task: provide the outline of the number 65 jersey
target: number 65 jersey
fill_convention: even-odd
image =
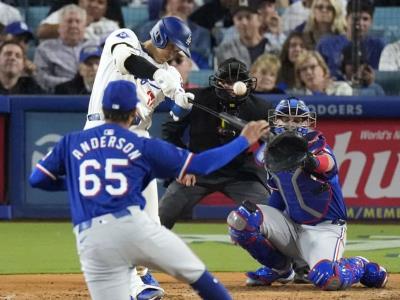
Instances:
[[[118,211],[132,205],[138,205],[143,209],[146,204],[141,192],[153,178],[180,177],[184,175],[184,170],[192,155],[189,151],[182,149],[158,139],[151,139],[140,137],[134,133],[115,124],[106,124],[90,129],[66,135],[46,156],[46,157],[35,166],[51,180],[59,180],[59,176],[66,175],[66,183],[68,187],[72,218],[74,225],[101,215]]]

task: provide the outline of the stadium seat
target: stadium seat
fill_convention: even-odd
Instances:
[[[376,7],[374,14],[373,24],[373,28],[379,27],[383,27],[382,26],[386,28],[390,26],[400,27],[400,22],[399,18],[400,12],[400,7]]]
[[[192,83],[197,84],[203,87],[207,87],[209,84],[209,76],[213,74],[214,73],[212,69],[201,69],[203,70],[193,71],[189,74],[189,82]]]
[[[400,20],[398,17],[400,14],[400,7],[376,7],[374,14],[373,24],[371,32],[372,36],[382,37],[386,43],[390,43],[396,41],[400,39]]]
[[[51,6],[32,6],[27,8],[26,9],[26,22],[28,26],[32,31],[35,35],[37,28],[40,23],[47,15],[49,11],[50,7]]]
[[[37,46],[32,43],[31,43],[28,48],[27,54],[27,58],[31,60],[35,59],[34,58],[34,56]]]
[[[149,17],[148,9],[147,5],[143,5],[139,6],[136,6],[132,7],[128,6],[123,6],[122,8],[122,12],[126,28],[134,29],[139,25],[147,21],[148,21]]]
[[[375,82],[381,85],[387,95],[400,95],[400,72],[382,71],[376,71],[375,76]]]

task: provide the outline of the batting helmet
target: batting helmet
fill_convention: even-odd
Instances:
[[[184,52],[186,56],[190,57],[190,51],[189,49],[191,42],[192,37],[190,28],[180,19],[176,17],[171,16],[169,17],[165,17],[159,20],[153,27],[150,32],[151,39],[153,44],[158,48],[162,49],[166,47],[169,41],[175,45]]]
[[[287,130],[293,130],[298,132],[304,135],[308,132],[309,128],[314,128],[316,125],[316,116],[315,112],[311,112],[310,110],[303,101],[295,97],[288,97],[288,98],[281,100],[278,104],[274,109],[269,110],[268,115],[268,119],[269,123],[273,128],[274,133],[279,134]],[[283,119],[287,117],[287,120]]]
[[[209,85],[215,88],[217,96],[221,99],[223,103],[235,106],[236,104],[240,104],[245,101],[248,97],[251,91],[255,90],[256,84],[256,78],[250,77],[248,69],[244,63],[234,58],[229,58],[220,64],[218,69],[215,74],[209,77]],[[232,95],[232,86],[236,81],[241,81],[246,84],[247,90],[245,94],[240,96],[236,96]]]

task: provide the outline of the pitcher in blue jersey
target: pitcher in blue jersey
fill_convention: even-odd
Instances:
[[[325,290],[341,290],[359,282],[368,287],[380,288],[385,286],[388,276],[384,268],[362,257],[342,258],[346,241],[346,209],[338,177],[337,163],[333,152],[322,133],[314,129],[317,117],[309,109],[302,100],[293,97],[282,100],[269,114],[269,122],[271,126],[271,133],[277,135],[289,130],[302,134],[308,142],[309,155],[304,164],[293,170],[275,173],[268,170],[270,176],[269,185],[272,192],[268,205],[256,205],[246,201],[228,216],[229,231],[233,242],[247,250],[263,267],[254,272],[247,272],[247,285],[269,285],[275,281],[283,283],[291,282],[294,277],[292,261],[303,261],[311,268],[307,279],[316,286]],[[256,158],[262,163],[264,159],[262,150]]]
[[[210,173],[223,166],[269,131],[267,121],[250,122],[242,131],[241,135],[229,144],[199,154],[195,154],[158,139],[140,137],[127,129],[134,119],[137,100],[135,84],[127,80],[110,81],[105,90],[102,105],[106,123],[97,127],[66,135],[43,160],[38,163],[29,180],[32,186],[48,190],[68,189],[72,218],[80,262],[91,297],[96,300],[129,300],[130,273],[135,266],[144,265],[162,270],[191,285],[203,299],[231,299],[225,288],[206,270],[205,266],[193,253],[182,240],[173,233],[149,217],[143,210],[146,204],[142,191],[153,178],[183,177],[186,172],[203,175]]]

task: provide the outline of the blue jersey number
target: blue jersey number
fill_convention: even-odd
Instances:
[[[79,188],[80,194],[86,197],[96,196],[103,188],[104,181],[103,183],[97,174],[90,173],[91,168],[95,170],[100,170],[104,167],[95,159],[89,159],[91,160],[86,160],[80,165],[79,176]],[[105,161],[104,174],[104,179],[109,180],[117,181],[119,183],[114,185],[108,184],[105,185],[105,189],[110,195],[114,196],[118,196],[122,195],[127,192],[128,188],[128,182],[126,176],[121,172],[114,172],[113,167],[127,166],[129,162],[127,159],[108,159]]]

